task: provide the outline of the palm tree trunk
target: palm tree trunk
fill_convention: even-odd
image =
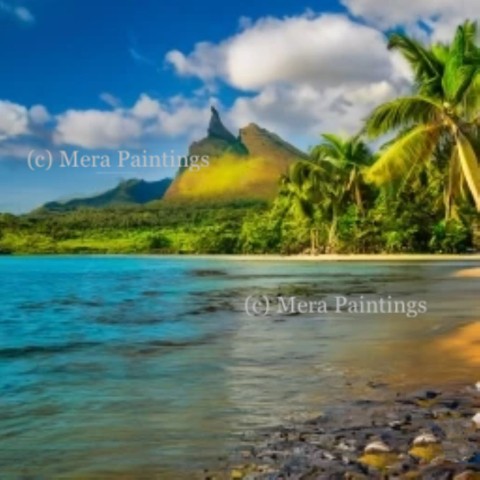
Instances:
[[[480,170],[477,157],[470,143],[463,133],[457,129],[455,135],[459,156],[461,167],[470,191],[474,200],[477,211],[480,212]]]
[[[355,184],[355,197],[356,203],[360,213],[364,214],[363,202],[360,185],[359,185],[357,181]]]
[[[337,228],[338,221],[337,216],[335,213],[333,216],[332,222],[329,228],[328,237],[328,249],[329,253],[332,253],[335,249],[336,242]]]

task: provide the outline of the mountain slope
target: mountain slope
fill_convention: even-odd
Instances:
[[[217,111],[213,108],[207,137],[190,145],[189,155],[210,156],[210,165],[197,171],[182,170],[172,183],[165,196],[165,201],[188,200],[223,200],[252,199],[271,200],[277,194],[280,176],[286,173],[290,165],[301,158],[306,158],[305,154],[273,133],[254,124],[251,124],[240,130],[238,138],[234,136],[223,124]]]
[[[83,207],[98,208],[117,205],[140,204],[144,204],[154,200],[161,199],[171,184],[172,180],[168,178],[153,182],[149,182],[142,180],[134,179],[123,181],[116,187],[98,195],[90,197],[73,199],[65,202],[50,202],[45,204],[41,209],[51,211],[68,211]]]

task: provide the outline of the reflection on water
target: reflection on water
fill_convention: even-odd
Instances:
[[[480,365],[480,322],[475,322],[462,327],[456,331],[440,339],[437,343],[438,348],[447,355],[457,357],[473,367],[477,369]]]
[[[475,328],[478,341],[478,325],[461,330],[448,344],[445,335],[478,319],[479,303],[477,296],[479,280],[451,277],[461,264],[316,263],[244,262],[215,259],[156,258],[37,257],[33,258],[0,258],[2,312],[0,318],[0,470],[4,478],[36,474],[49,478],[137,478],[142,473],[148,478],[191,478],[190,470],[214,464],[238,443],[241,435],[254,429],[300,419],[338,401],[361,395],[369,381],[386,381],[399,389],[448,381],[478,380],[472,368],[473,355],[458,355],[457,347],[463,346]],[[300,296],[318,300],[339,296],[376,298],[389,295],[402,300],[427,300],[430,312],[414,319],[399,315],[285,315],[254,318],[244,314],[244,301],[250,294]]]

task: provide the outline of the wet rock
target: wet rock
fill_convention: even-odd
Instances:
[[[454,480],[480,480],[480,473],[469,470],[466,471],[455,475]]]
[[[480,411],[473,416],[472,420],[475,426],[475,428],[480,429]]]
[[[376,440],[365,446],[364,454],[357,460],[362,464],[377,470],[384,470],[388,467],[394,465],[398,460],[398,455],[392,452],[391,448],[386,443],[381,440]]]
[[[412,447],[409,451],[409,454],[415,458],[421,460],[422,462],[429,463],[438,458],[443,456],[444,452],[443,448],[436,437],[432,434],[422,434],[415,439]]]
[[[390,400],[370,400],[350,401],[331,409],[315,419],[310,418],[296,428],[281,427],[261,432],[248,439],[249,445],[253,442],[257,444],[252,450],[254,456],[246,460],[253,464],[256,460],[267,465],[270,470],[260,471],[259,466],[238,467],[237,478],[261,480],[341,479],[404,480],[425,479],[429,480],[477,479],[480,472],[480,428],[472,429],[472,416],[480,409],[480,399],[477,391],[471,387],[439,393],[433,389],[409,396],[391,394]],[[434,401],[435,405],[427,407],[419,400]]]
[[[368,454],[369,453],[390,453],[391,451],[390,447],[380,440],[379,441],[375,441],[367,445],[364,450],[364,453]]]

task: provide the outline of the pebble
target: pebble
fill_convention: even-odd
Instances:
[[[472,420],[475,425],[477,429],[480,429],[480,412],[476,413],[472,419]]]
[[[391,451],[390,447],[387,445],[382,441],[374,441],[367,445],[364,450],[364,453],[368,454],[369,453],[390,453]]]
[[[378,480],[382,478],[436,480],[480,480],[480,415],[478,394],[480,387],[480,382],[474,387],[443,391],[427,390],[413,395],[391,394],[390,399],[381,400],[357,399],[343,403],[319,417],[296,426],[281,426],[258,433],[248,440],[249,446],[243,446],[244,465],[239,466],[233,458],[228,471],[232,480],[308,480],[327,479],[331,480],[362,479]],[[475,430],[466,428],[469,422],[477,426]]]
[[[441,443],[439,441],[439,440],[434,434],[430,433],[422,433],[414,439],[413,444],[415,446],[422,446]]]

